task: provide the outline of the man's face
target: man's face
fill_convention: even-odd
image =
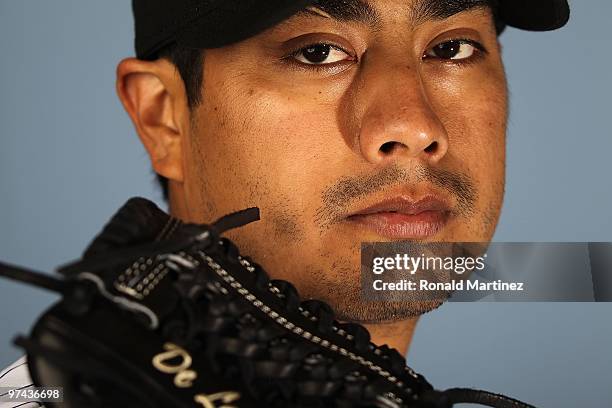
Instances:
[[[305,298],[315,297],[331,304],[341,319],[366,322],[399,319],[418,314],[436,305],[367,304],[360,301],[360,246],[361,242],[401,240],[438,241],[489,241],[494,233],[503,198],[507,101],[505,77],[491,11],[485,7],[462,8],[456,4],[477,2],[426,2],[415,0],[372,0],[363,4],[350,1],[327,1],[263,33],[235,45],[205,51],[202,102],[192,113],[191,135],[183,140],[184,183],[173,190],[173,207],[187,209],[192,221],[207,222],[227,213],[251,206],[259,206],[262,220],[228,234],[245,253],[263,266],[272,277],[290,280]]]

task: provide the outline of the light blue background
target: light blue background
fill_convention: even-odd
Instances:
[[[52,0],[0,0],[0,259],[45,270],[75,258],[112,213],[127,198],[136,194],[160,200],[148,160],[114,92],[114,69],[119,59],[132,54],[132,19],[128,0]],[[500,241],[612,241],[612,159],[612,133],[609,128],[612,90],[609,24],[612,2],[605,0],[574,1],[571,25],[555,33],[532,34],[510,29],[503,36],[507,69],[512,95],[512,113],[509,128],[507,197],[496,239]],[[542,407],[612,407],[612,304],[581,304],[451,303],[422,318],[407,361],[438,387],[474,386],[514,395]],[[57,297],[22,285],[0,281],[0,365],[5,366],[21,354],[9,342],[16,332],[26,332],[37,315]]]

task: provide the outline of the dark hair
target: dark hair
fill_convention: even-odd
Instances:
[[[172,44],[159,52],[158,57],[168,59],[176,68],[179,73],[184,84],[189,108],[192,109],[198,106],[201,102],[202,97],[201,91],[203,76],[202,67],[203,69],[203,57],[204,51],[201,49],[184,47],[176,44]],[[169,197],[168,184],[168,179],[161,175],[157,174],[157,179],[161,187],[164,198],[167,202]]]
[[[174,64],[180,75],[184,83],[188,102],[189,109],[193,109],[201,103],[202,97],[201,89],[203,78],[203,73],[204,51],[201,49],[185,47],[177,44],[172,44],[159,52],[158,57],[167,59]],[[505,24],[499,16],[499,5],[498,0],[488,0],[493,11],[495,26],[499,35],[505,29]],[[157,179],[161,187],[164,198],[167,202],[169,197],[168,184],[168,179],[158,174]]]

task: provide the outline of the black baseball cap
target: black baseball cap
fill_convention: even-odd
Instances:
[[[175,43],[194,48],[215,48],[241,41],[277,24],[299,11],[322,0],[131,0],[135,21],[135,45],[137,57],[141,59],[156,59],[159,51],[169,45]],[[567,0],[491,0],[498,3],[498,16],[503,24],[522,29],[534,31],[545,31],[557,29],[565,25],[569,19],[570,10]]]

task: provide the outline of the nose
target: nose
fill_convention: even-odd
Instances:
[[[448,152],[448,136],[445,128],[431,105],[419,75],[415,70],[405,67],[387,67],[384,71],[364,76],[360,94],[364,108],[359,134],[359,148],[362,156],[370,163],[377,164],[392,160],[422,160],[431,165],[441,160]]]

